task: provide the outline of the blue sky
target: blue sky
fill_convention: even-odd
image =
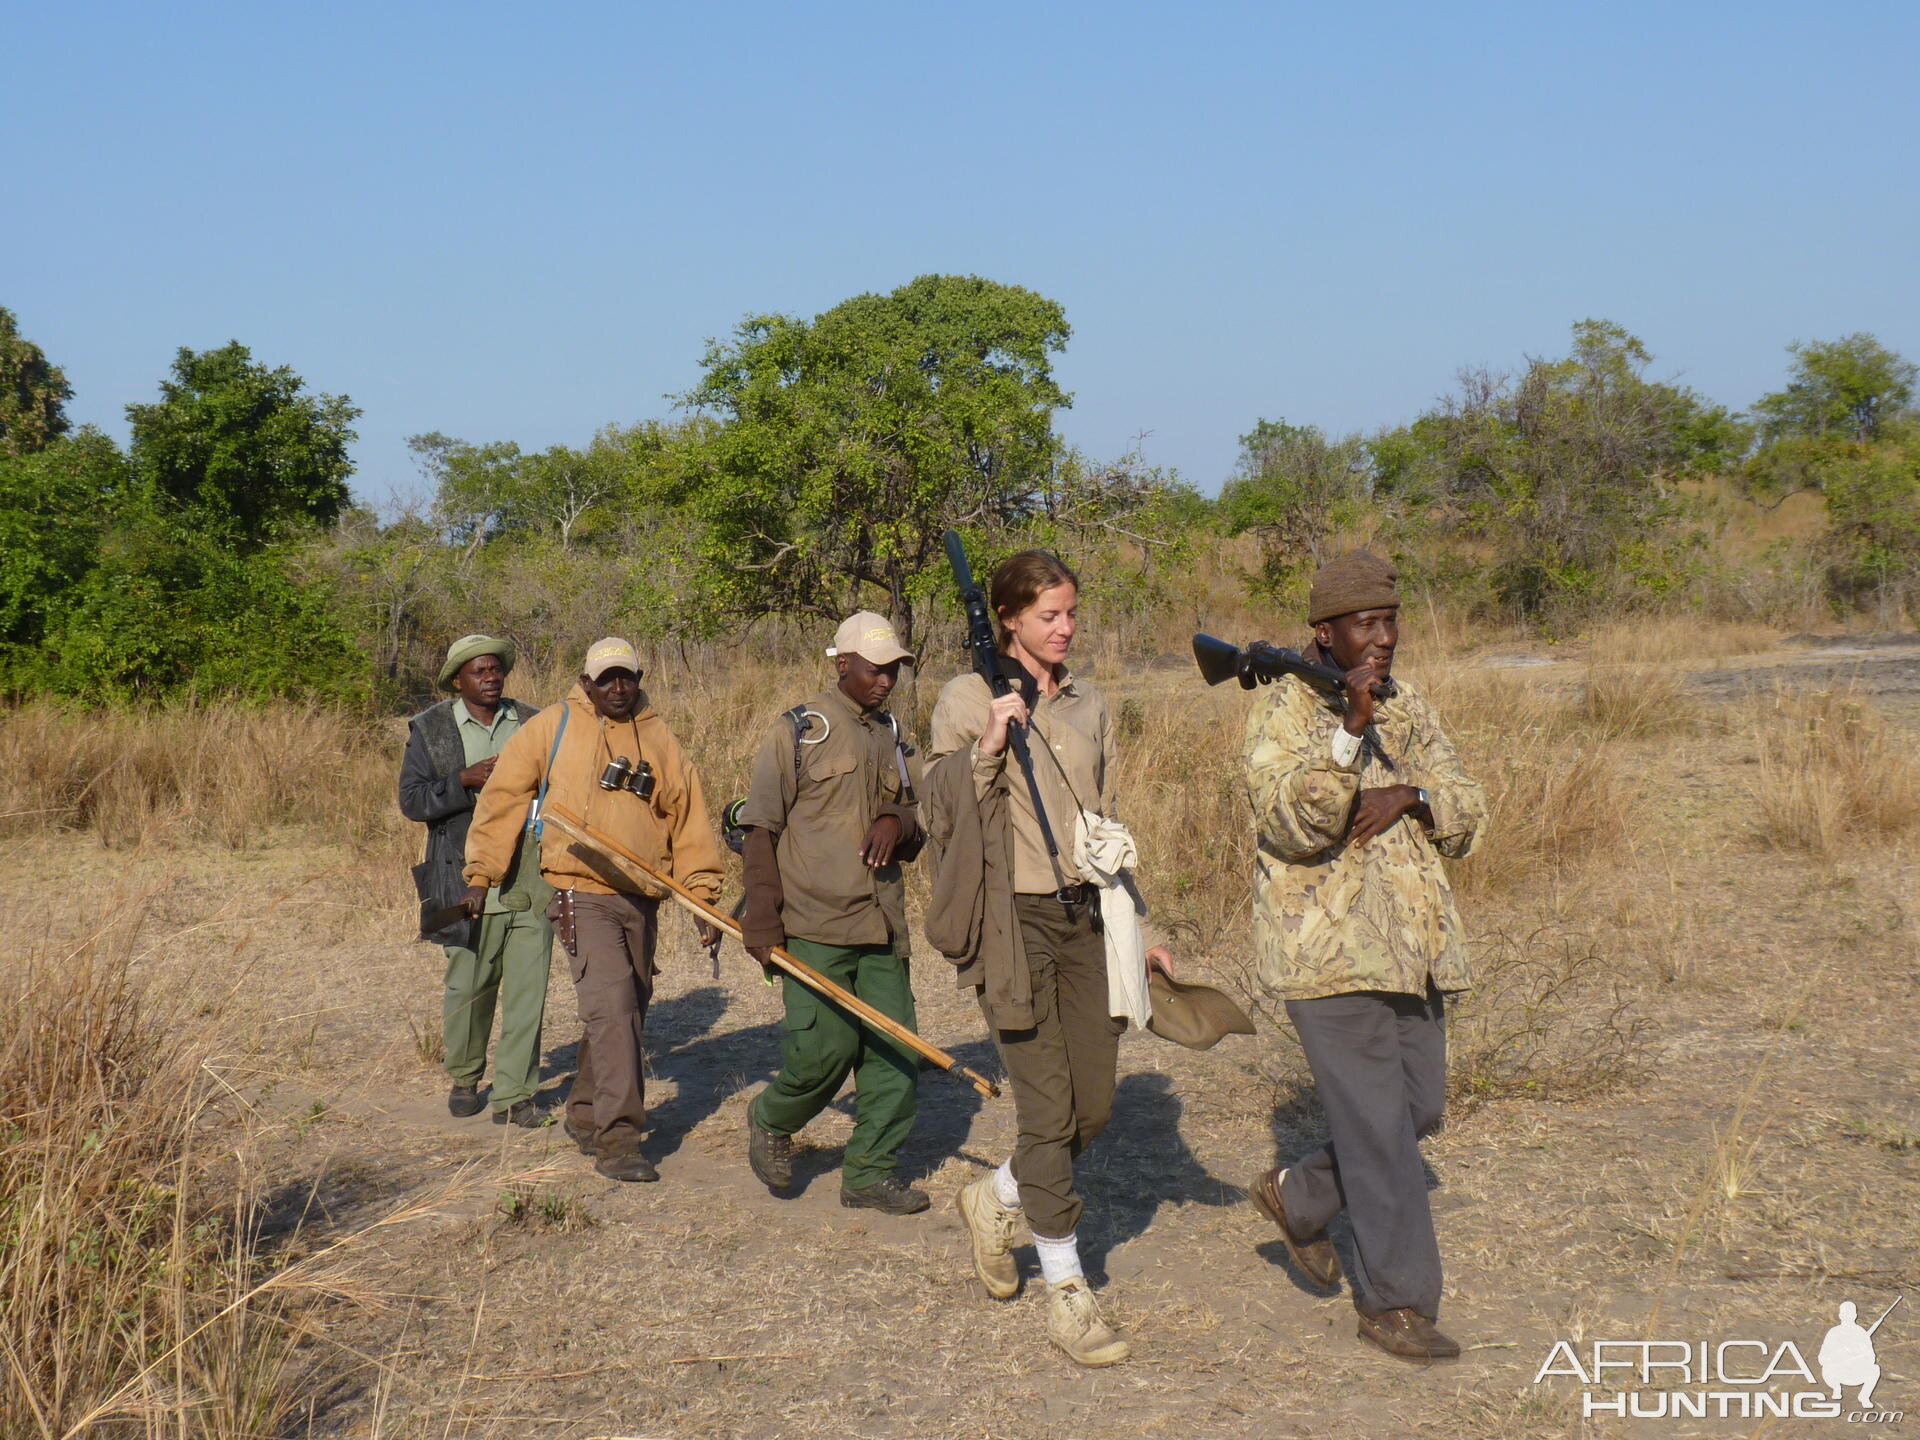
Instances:
[[[1075,333],[1058,371],[1076,399],[1060,428],[1096,456],[1119,454],[1143,431],[1147,456],[1211,491],[1231,468],[1238,436],[1264,415],[1341,431],[1405,420],[1448,388],[1458,368],[1562,351],[1571,322],[1591,314],[1626,324],[1655,352],[1655,368],[1736,407],[1780,382],[1788,342],[1864,330],[1920,356],[1919,8],[1909,4],[917,5],[92,4],[70,0],[8,13],[0,113],[13,140],[0,193],[0,298],[75,384],[74,416],[123,432],[122,405],[151,397],[176,348],[241,341],[363,407],[357,488],[376,499],[413,482],[403,437],[426,429],[534,446],[585,441],[598,425],[657,416],[695,380],[704,343],[755,311],[807,314],[930,271],[969,272],[1028,286],[1063,302]]]

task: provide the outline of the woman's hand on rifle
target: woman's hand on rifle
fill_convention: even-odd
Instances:
[[[1010,693],[996,697],[990,703],[987,725],[977,745],[981,753],[988,756],[998,756],[1006,750],[1008,743],[1008,726],[1014,724],[1025,727],[1030,719],[1026,704],[1017,693]]]

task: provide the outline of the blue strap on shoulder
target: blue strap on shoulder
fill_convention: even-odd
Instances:
[[[543,807],[554,762],[570,716],[570,706],[563,709],[562,717],[541,780],[536,798],[529,815],[527,829],[531,830],[537,843],[542,839],[544,826]]]

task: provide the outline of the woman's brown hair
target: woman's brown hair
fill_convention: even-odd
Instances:
[[[1015,554],[1002,561],[991,574],[989,585],[990,602],[997,618],[1009,615],[1017,615],[1032,605],[1045,590],[1064,584],[1071,584],[1078,590],[1080,583],[1076,574],[1055,554],[1039,550],[1027,550]],[[1011,647],[1013,635],[1001,618],[998,640],[1003,651]]]

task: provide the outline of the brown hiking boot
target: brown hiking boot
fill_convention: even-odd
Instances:
[[[1395,1357],[1423,1364],[1459,1357],[1461,1350],[1459,1344],[1438,1330],[1432,1321],[1412,1308],[1403,1307],[1384,1311],[1377,1315],[1358,1312],[1358,1336],[1371,1342]]]
[[[457,1085],[450,1087],[447,1100],[448,1113],[457,1118],[466,1118],[476,1115],[485,1107],[486,1103],[481,1096],[477,1086]]]
[[[1325,1288],[1335,1285],[1342,1275],[1337,1253],[1323,1229],[1308,1237],[1297,1237],[1288,1221],[1282,1197],[1283,1170],[1277,1167],[1258,1178],[1249,1189],[1250,1197],[1261,1212],[1278,1226],[1288,1254],[1302,1274],[1314,1285]]]
[[[637,1149],[602,1153],[596,1160],[595,1171],[604,1177],[621,1182],[651,1182],[659,1180],[659,1173],[652,1163]]]
[[[770,1132],[759,1125],[750,1104],[747,1113],[749,1166],[755,1176],[775,1195],[783,1195],[791,1187],[793,1179],[792,1160],[794,1147],[791,1136]]]

